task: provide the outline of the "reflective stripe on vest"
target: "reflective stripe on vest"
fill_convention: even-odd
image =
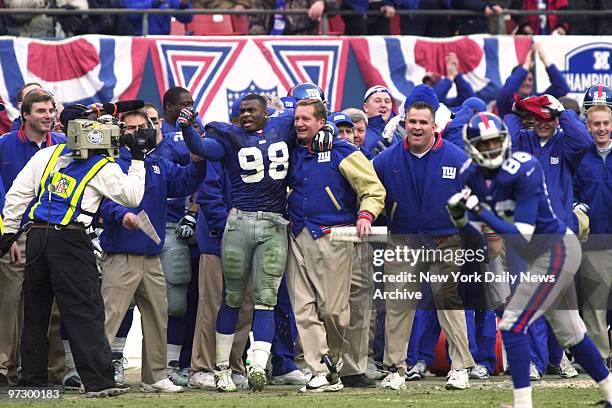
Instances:
[[[62,225],[66,225],[70,223],[76,210],[76,207],[83,194],[85,188],[89,182],[103,166],[110,162],[115,161],[111,158],[107,157],[103,157],[91,167],[78,184],[73,193],[66,213],[60,223]],[[66,145],[61,143],[56,149],[51,157],[49,162],[46,167],[41,180],[39,198],[37,203],[32,208],[30,212],[30,219],[34,219],[34,213],[36,208],[41,202],[41,200],[47,190],[47,181],[50,174]],[[52,205],[50,201],[48,205]]]

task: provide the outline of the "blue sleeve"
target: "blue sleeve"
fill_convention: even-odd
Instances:
[[[558,98],[567,95],[570,91],[570,89],[565,78],[555,65],[551,64],[546,70],[548,74],[549,79],[551,83],[550,87],[546,89],[544,93],[549,94]]]
[[[560,125],[563,130],[563,139],[562,143],[564,156],[564,160],[567,160],[572,169],[576,171],[583,158],[592,147],[593,140],[588,131],[575,112],[571,110],[566,110],[561,113],[559,120]]]
[[[511,111],[513,102],[514,102],[513,94],[516,93],[527,76],[528,72],[524,67],[520,66],[507,78],[497,98],[497,108],[499,117],[503,117]]]
[[[448,105],[447,100],[447,95],[451,88],[453,83],[451,80],[445,77],[433,85],[432,87],[438,98],[440,102],[444,103],[444,104]]]
[[[178,165],[166,159],[165,161],[167,172],[167,196],[170,198],[178,198],[187,196],[196,191],[198,187],[202,182],[206,173],[206,161],[196,162],[192,162],[185,166]]]
[[[223,172],[225,171],[220,163],[211,163],[207,164],[207,174],[196,196],[196,203],[198,203],[210,228],[211,232],[215,232],[221,234],[224,230],[229,210],[224,199],[224,184],[225,180]]]
[[[512,113],[504,116],[504,122],[508,128],[509,133],[513,147],[518,145],[518,140],[520,136],[521,132],[524,128],[521,120],[518,115]]]
[[[220,161],[225,155],[224,146],[218,141],[208,137],[202,139],[192,126],[188,126],[182,130],[183,136],[189,150],[194,154],[212,161]]]
[[[384,178],[384,162],[381,158],[381,156],[376,156],[372,161],[375,170],[379,179],[382,182]]]
[[[113,201],[105,198],[100,206],[99,212],[105,223],[122,224],[122,220],[126,213],[130,212],[129,209]]]
[[[455,79],[455,83],[457,90],[457,97],[453,99],[453,103],[449,99],[448,104],[450,106],[459,106],[467,99],[471,97],[476,96],[472,87],[465,79],[462,74],[458,74]]]

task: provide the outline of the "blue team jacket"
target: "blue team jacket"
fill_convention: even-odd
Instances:
[[[196,203],[200,205],[196,230],[197,242],[200,253],[220,256],[221,250],[221,241],[229,211],[232,207],[231,200],[231,181],[228,173],[223,166],[221,162],[207,162],[207,174],[196,195]]]
[[[584,157],[574,177],[574,184],[575,200],[589,205],[590,233],[589,240],[582,246],[586,250],[599,250],[612,248],[612,214],[610,208],[612,201],[612,154],[608,154],[605,160],[597,153],[596,147],[594,144],[591,149]]]
[[[0,137],[0,173],[5,190],[8,191],[17,175],[34,154],[43,148],[61,143],[65,143],[66,139],[65,134],[51,132],[47,134],[46,140],[42,143],[41,147],[26,138],[23,128],[9,132]]]
[[[510,113],[514,102],[513,94],[517,92],[528,73],[521,65],[507,78],[497,98],[497,108],[499,117],[503,118],[506,114]],[[565,95],[571,91],[563,75],[553,63],[546,69],[551,85],[547,88],[543,94],[549,94],[558,98]]]
[[[593,144],[592,138],[574,111],[564,110],[559,118],[560,127],[542,148],[540,144],[540,139],[534,131],[524,129],[519,117],[513,113],[505,116],[504,120],[508,127],[512,140],[512,151],[523,151],[531,154],[538,159],[544,171],[545,181],[553,210],[557,217],[573,230],[577,232],[577,220],[572,212],[573,198],[573,178],[582,160]]]
[[[290,156],[289,185],[292,190],[288,198],[288,209],[291,231],[296,237],[305,226],[315,240],[330,231],[328,227],[355,224],[357,217],[357,196],[351,185],[345,176],[354,173],[354,155],[362,155],[354,145],[344,140],[334,139],[334,144],[331,151],[317,154],[311,153],[304,147],[300,145],[292,149]],[[372,210],[372,214],[376,216],[379,212]]]
[[[426,154],[428,158],[426,172],[427,178],[424,183],[423,197],[419,200],[419,194],[415,177],[415,158],[405,143],[395,144],[377,156],[374,160],[374,167],[387,192],[385,203],[385,209],[388,227],[390,232],[396,234],[448,235],[456,234],[457,230],[451,221],[446,208],[447,201],[452,195],[461,190],[464,186],[460,184],[459,175],[462,165],[468,158],[466,153],[454,145],[443,140],[440,136],[436,136],[436,141],[430,151]]]
[[[108,253],[129,253],[147,255],[156,255],[160,253],[163,247],[165,237],[166,225],[166,197],[179,197],[189,195],[195,191],[204,178],[206,170],[205,162],[193,163],[182,167],[152,153],[145,156],[145,192],[141,204],[135,209],[129,209],[110,200],[105,200],[100,208],[100,214],[104,221],[104,230],[100,238],[100,243],[103,250]],[[128,212],[137,214],[144,209],[161,240],[161,244],[157,245],[140,230],[127,230],[122,225],[123,216]],[[126,173],[131,161],[131,154],[127,149],[122,148],[117,162]]]

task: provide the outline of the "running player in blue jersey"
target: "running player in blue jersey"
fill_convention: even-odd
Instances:
[[[489,113],[477,113],[470,119],[464,131],[464,142],[471,159],[464,164],[460,176],[466,188],[449,199],[448,208],[454,222],[463,233],[474,233],[485,223],[499,234],[503,234],[507,244],[512,246],[528,263],[528,270],[538,283],[528,282],[523,275],[509,301],[499,326],[503,337],[514,387],[514,407],[532,407],[529,373],[529,349],[526,331],[530,324],[544,314],[550,323],[559,342],[571,351],[576,360],[599,384],[606,397],[605,407],[612,407],[612,378],[593,343],[586,333],[586,329],[575,305],[576,298],[572,282],[581,258],[581,250],[576,236],[553,212],[546,188],[542,167],[537,159],[525,152],[511,153],[509,136],[506,127],[498,117]]]
[[[289,149],[295,145],[296,136],[293,126],[293,115],[278,115],[268,118],[265,98],[254,93],[244,97],[240,105],[239,126],[216,122],[206,124],[206,138],[201,140],[190,125],[194,120],[190,110],[183,110],[178,120],[183,128],[183,136],[191,152],[221,149],[220,158],[229,174],[232,194],[232,208],[228,217],[222,241],[222,263],[226,293],[225,300],[217,317],[216,341],[217,349],[216,363],[219,370],[216,375],[216,386],[219,391],[235,391],[236,387],[231,378],[229,359],[237,320],[250,272],[253,271],[253,286],[255,309],[253,320],[253,365],[248,374],[250,388],[257,390],[263,389],[267,382],[265,369],[269,357],[274,330],[274,309],[277,299],[277,294],[287,257],[287,221],[284,216],[287,203],[287,176],[289,165]],[[319,139],[331,140],[330,130],[323,130],[310,148],[320,151]]]

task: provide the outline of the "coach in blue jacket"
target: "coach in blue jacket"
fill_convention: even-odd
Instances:
[[[107,256],[103,265],[102,282],[102,295],[104,300],[106,318],[105,329],[110,343],[114,337],[133,298],[142,314],[143,332],[143,362],[141,392],[180,392],[182,388],[174,385],[166,377],[167,322],[168,318],[165,281],[159,255],[162,249],[165,237],[166,207],[166,198],[185,196],[194,192],[204,178],[206,170],[205,163],[201,158],[184,167],[179,166],[150,152],[145,158],[145,195],[139,207],[135,209],[129,209],[111,201],[105,201],[99,210],[104,220],[104,231],[100,238],[101,246]],[[124,115],[123,119],[127,126],[127,132],[132,132],[149,127],[147,114],[140,111],[133,111]],[[142,211],[146,212],[155,230],[161,239],[161,243],[156,243],[141,231],[136,215]],[[122,148],[119,163],[126,172],[131,160],[129,150]]]
[[[610,351],[607,318],[608,300],[612,278],[610,272],[612,265],[612,215],[609,207],[612,202],[612,141],[610,137],[612,130],[612,113],[610,108],[605,105],[595,105],[587,111],[587,125],[595,143],[583,159],[574,177],[575,200],[589,205],[590,237],[583,247],[583,258],[579,273],[583,317],[589,334],[597,346],[603,358],[608,359]]]
[[[444,140],[436,132],[434,107],[424,102],[414,102],[406,108],[406,137],[403,143],[395,144],[374,158],[374,167],[387,192],[385,207],[388,229],[392,236],[388,246],[395,244],[414,246],[415,242],[408,242],[397,235],[410,235],[417,240],[416,247],[423,245],[450,253],[461,248],[461,243],[456,229],[447,217],[446,204],[449,197],[462,189],[458,177],[461,166],[467,159],[465,152]],[[450,279],[447,284],[432,284],[438,317],[448,340],[452,368],[446,388],[464,389],[469,386],[467,369],[475,365],[469,350],[465,317],[462,302],[457,292],[457,283]],[[396,390],[405,388],[406,354],[418,299],[388,296],[386,300],[385,339],[384,365],[391,370],[380,386]],[[388,261],[385,265],[385,275],[393,275],[403,271],[416,273],[429,271],[437,276],[449,276],[451,272],[458,271],[461,267],[450,261],[421,259],[413,265],[396,260]],[[404,290],[420,291],[420,281],[412,283],[385,284],[386,293],[405,293]]]
[[[330,242],[328,233],[333,226],[356,225],[359,235],[369,234],[372,220],[377,217],[383,208],[384,190],[374,171],[371,162],[350,143],[344,140],[334,139],[333,150],[316,154],[307,147],[326,122],[325,106],[319,100],[310,99],[298,101],[295,111],[295,128],[299,145],[290,152],[289,186],[293,189],[288,198],[288,208],[290,223],[290,254],[286,269],[286,277],[306,364],[313,374],[313,378],[301,391],[338,391],[344,387],[331,364],[338,364],[342,351],[344,329],[349,325],[349,298],[354,245],[349,242]],[[323,365],[323,356],[332,360],[329,366]]]

